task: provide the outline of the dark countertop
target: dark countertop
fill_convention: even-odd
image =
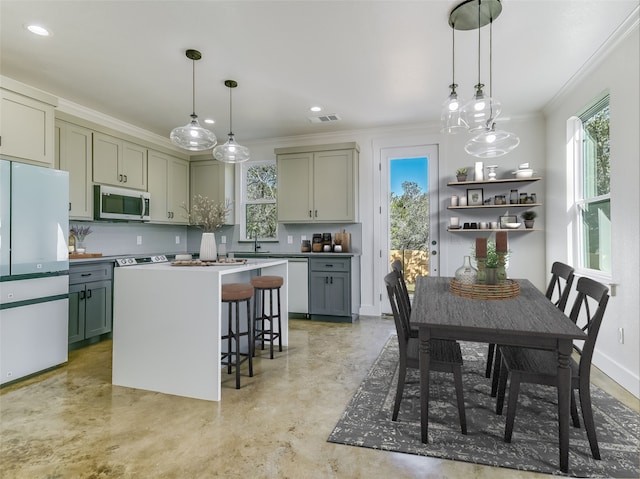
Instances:
[[[349,257],[360,256],[360,253],[349,252],[345,253],[322,252],[318,253],[288,252],[257,252],[259,253],[250,252],[234,251],[233,254],[237,257],[248,257],[246,258],[257,257],[284,258],[300,258],[323,257]],[[164,254],[170,261],[174,258],[176,254],[192,254],[196,259],[198,252],[174,252],[170,253],[123,254],[79,259],[69,259],[69,265],[105,262],[115,262],[117,258],[130,257],[152,256],[159,254]]]

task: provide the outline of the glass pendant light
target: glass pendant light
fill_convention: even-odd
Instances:
[[[462,115],[465,122],[468,126],[470,132],[478,131],[490,128],[494,120],[499,114],[501,110],[501,104],[496,100],[490,96],[486,96],[483,90],[485,85],[481,82],[481,27],[488,23],[491,26],[495,18],[491,10],[488,11],[489,17],[483,19],[482,4],[481,0],[477,0],[477,19],[474,27],[478,29],[478,82],[475,86],[476,91],[472,100],[465,104],[462,110]],[[490,55],[492,50],[490,45]],[[488,12],[484,12],[485,16]]]
[[[448,85],[451,90],[449,97],[443,104],[441,114],[441,120],[442,128],[441,132],[445,133],[454,134],[467,131],[468,126],[461,116],[461,106],[466,102],[461,98],[459,98],[456,89],[458,86],[455,82],[455,24],[452,28],[453,36],[452,44],[453,48],[452,61],[452,84]]]
[[[230,129],[227,142],[223,145],[216,146],[213,151],[213,157],[217,160],[226,163],[240,163],[249,160],[250,156],[250,153],[248,148],[235,142],[234,135],[232,131],[232,89],[237,87],[237,82],[233,80],[226,80],[224,84],[229,88],[230,102],[229,100],[230,118]]]
[[[468,141],[465,146],[465,151],[469,154],[475,157],[484,159],[495,158],[505,155],[517,147],[520,142],[519,137],[513,133],[495,129],[495,122],[492,126]]]
[[[193,111],[191,115],[191,121],[185,126],[175,128],[171,131],[170,140],[176,145],[184,149],[192,151],[202,151],[210,149],[216,145],[217,141],[216,137],[214,133],[200,126],[195,111],[195,61],[200,60],[202,56],[200,52],[196,50],[190,49],[185,52],[187,57],[193,61],[192,91]]]

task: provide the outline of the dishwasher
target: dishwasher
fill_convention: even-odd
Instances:
[[[308,258],[302,257],[288,257],[288,308],[290,314],[299,315],[301,314],[308,318],[308,297],[309,293],[308,282]]]

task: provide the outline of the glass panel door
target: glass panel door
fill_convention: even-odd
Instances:
[[[383,174],[382,195],[383,203],[382,234],[385,239],[381,259],[384,263],[381,269],[385,274],[389,271],[391,263],[399,259],[403,265],[404,276],[410,293],[412,292],[416,277],[420,275],[439,275],[439,257],[438,204],[437,197],[438,161],[436,144],[423,146],[387,148],[382,150]],[[384,288],[381,300],[381,309],[383,313],[391,314],[391,312]]]

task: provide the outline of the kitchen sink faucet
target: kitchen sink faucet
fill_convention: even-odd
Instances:
[[[256,231],[254,239],[254,252],[256,252],[257,254],[258,251],[261,247],[262,246],[258,244],[258,234]]]

